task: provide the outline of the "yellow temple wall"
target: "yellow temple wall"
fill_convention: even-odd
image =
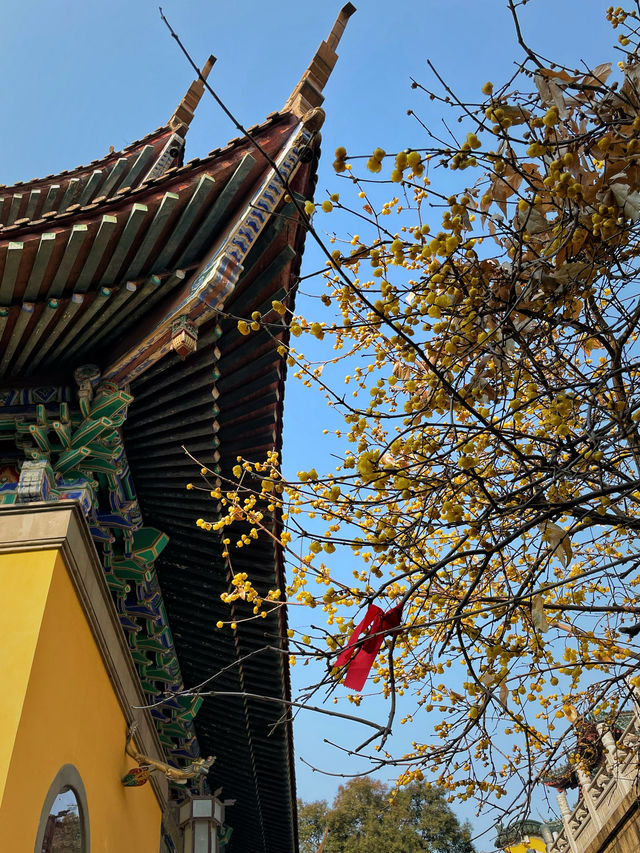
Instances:
[[[91,853],[159,853],[162,811],[152,785],[124,789],[119,779],[134,763],[124,752],[127,722],[60,549],[0,553],[0,624],[2,632],[0,659],[4,680],[3,701],[0,705],[0,849],[17,853],[33,853],[43,806],[53,780],[63,765],[74,764],[83,782],[87,800]]]
[[[528,850],[540,851],[540,853],[546,853],[546,846],[543,840],[535,837],[530,837],[529,841],[526,844],[520,843],[506,848],[506,853],[527,853]]]

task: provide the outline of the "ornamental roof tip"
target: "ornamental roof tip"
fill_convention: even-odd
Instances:
[[[194,116],[196,109],[200,102],[205,90],[205,83],[216,61],[216,57],[211,54],[198,74],[200,75],[192,83],[169,120],[168,124],[173,130],[180,131],[184,134],[188,128]]]
[[[88,163],[80,164],[72,168],[55,173],[51,173],[45,176],[37,177],[24,181],[18,181],[9,185],[0,183],[0,190],[3,194],[10,193],[17,189],[24,189],[49,184],[57,180],[72,177],[77,174],[93,169],[97,166],[104,166],[116,161],[121,156],[135,153],[135,150],[147,144],[151,145],[159,137],[170,132],[168,125],[163,125],[146,134],[141,138],[130,143],[120,150],[116,150],[112,145],[103,157],[94,159]]]
[[[216,61],[212,54],[204,64],[166,124],[117,151],[111,145],[106,155],[74,168],[25,182],[19,181],[10,186],[0,184],[0,230],[6,238],[33,224],[41,225],[61,215],[94,210],[96,205],[110,202],[139,189],[146,188],[178,172],[188,171],[202,162],[203,157],[184,162],[185,137],[207,86],[207,79]],[[296,118],[312,132],[322,125],[324,114],[319,108],[323,100],[322,91],[338,59],[335,49],[339,43],[349,18],[356,10],[350,2],[341,9],[326,41],[322,42],[311,63],[282,110],[269,113],[264,121],[249,128],[248,134],[255,134],[289,117]],[[226,149],[240,145],[247,140],[244,134],[229,141]],[[216,148],[205,159],[224,149]]]
[[[496,827],[497,833],[497,837],[495,845],[497,849],[503,849],[507,846],[519,843],[527,836],[534,836],[541,837],[542,833],[542,822],[530,818],[526,818],[521,820],[517,820],[504,827],[501,823]]]
[[[321,105],[324,101],[323,90],[338,59],[336,51],[349,19],[356,12],[356,7],[350,2],[343,6],[326,40],[321,43],[313,58],[296,87],[283,107],[283,112],[291,112],[301,118],[310,110]]]

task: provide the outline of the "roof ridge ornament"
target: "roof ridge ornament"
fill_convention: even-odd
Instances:
[[[310,110],[321,105],[325,99],[322,92],[338,59],[336,49],[344,32],[348,20],[357,9],[350,1],[341,10],[326,41],[321,43],[313,59],[287,101],[283,108],[283,112],[291,112],[301,118]]]
[[[161,177],[172,166],[182,164],[185,142],[185,137],[205,89],[205,82],[216,61],[216,56],[210,55],[200,72],[199,77],[193,81],[168,122],[168,127],[174,131],[157,158],[145,176],[142,183]]]
[[[193,81],[168,122],[169,126],[184,136],[190,125],[205,89],[204,82],[207,78],[216,61],[216,57],[211,54],[200,71],[200,76]]]

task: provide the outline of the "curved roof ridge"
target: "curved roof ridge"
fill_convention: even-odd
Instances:
[[[154,139],[171,132],[172,128],[167,124],[159,127],[117,151],[113,147],[103,156],[95,159],[85,164],[80,164],[75,167],[41,177],[37,177],[24,181],[18,181],[11,185],[0,184],[0,193],[10,194],[15,190],[24,192],[32,188],[40,188],[44,185],[48,185],[59,179],[66,179],[75,177],[84,172],[89,172],[99,167],[108,165],[110,161],[114,163],[123,155],[129,154],[134,150],[150,143]]]
[[[35,221],[47,214],[54,216],[77,204],[83,207],[97,199],[107,198],[116,194],[120,188],[130,188],[158,177],[172,167],[182,165],[185,136],[204,91],[204,84],[216,60],[212,54],[207,60],[197,79],[193,81],[166,124],[117,151],[111,146],[107,154],[86,164],[43,177],[0,186],[0,228]]]
[[[30,219],[26,218],[16,219],[9,224],[2,224],[2,201],[0,197],[0,244],[10,240],[21,239],[17,235],[64,227],[68,223],[73,224],[78,218],[107,213],[115,206],[140,200],[149,191],[159,192],[164,184],[174,182],[177,176],[186,176],[191,172],[206,170],[209,164],[219,158],[229,155],[236,149],[245,146],[252,151],[249,138],[242,135],[230,140],[225,147],[214,149],[203,157],[196,157],[180,164],[171,166],[157,176],[151,177],[146,176],[134,186],[124,185],[106,195],[101,192],[86,202],[74,201],[60,209],[53,209]],[[251,126],[250,133],[255,134],[263,132],[280,120],[291,117],[276,112],[270,114],[262,124]]]

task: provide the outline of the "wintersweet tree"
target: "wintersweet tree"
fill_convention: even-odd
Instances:
[[[292,659],[318,658],[326,664],[321,686],[336,698],[346,694],[366,720],[368,700],[359,692],[372,662],[367,688],[389,698],[389,717],[359,749],[377,766],[397,766],[401,785],[428,777],[454,796],[492,802],[504,796],[513,776],[523,797],[560,760],[580,761],[566,723],[594,713],[611,722],[640,681],[632,638],[640,629],[640,545],[640,288],[640,11],[609,8],[606,13],[617,34],[620,61],[579,69],[552,64],[533,51],[521,34],[514,0],[508,1],[523,62],[505,85],[477,82],[478,102],[463,103],[441,78],[435,91],[413,84],[450,112],[451,139],[440,140],[425,123],[416,146],[390,155],[379,148],[363,159],[338,148],[334,165],[338,192],[321,203],[324,229],[336,212],[358,236],[336,237],[319,290],[326,310],[321,316],[301,318],[287,302],[275,302],[269,314],[237,318],[242,334],[289,320],[290,344],[279,344],[282,356],[305,383],[319,385],[345,424],[331,448],[342,447],[338,469],[300,471],[296,480],[284,478],[279,459],[239,460],[231,479],[214,487],[222,512],[198,523],[223,537],[232,567],[235,549],[272,532],[274,512],[285,521],[280,543],[289,553],[288,603],[315,608],[313,634],[291,637]],[[246,607],[247,619],[283,604],[278,592],[256,588],[246,574],[235,574],[226,599]],[[393,754],[387,738],[394,725],[414,723],[413,745],[407,754]],[[325,365],[310,362],[298,348],[308,334],[326,345]],[[306,202],[312,239],[315,204]],[[350,636],[366,614],[369,618],[347,648]],[[377,203],[380,186],[388,190],[388,202]]]

